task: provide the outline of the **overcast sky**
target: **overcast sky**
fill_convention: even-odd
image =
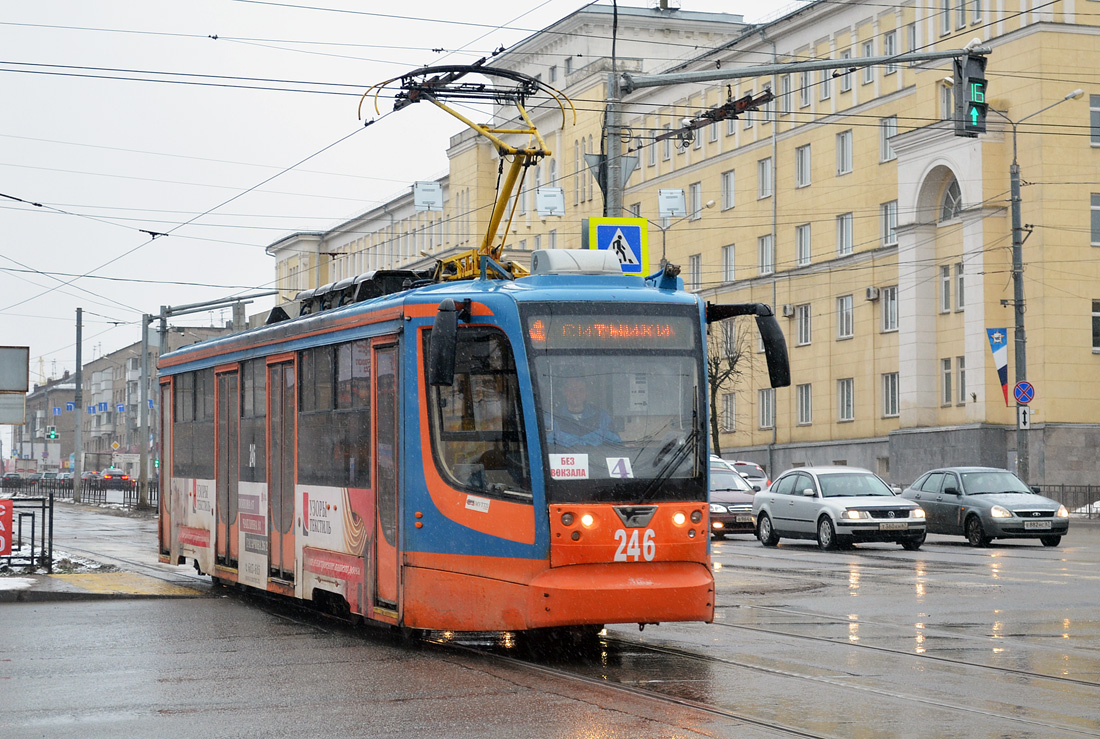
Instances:
[[[413,181],[445,174],[447,141],[461,126],[437,109],[415,106],[364,128],[356,118],[360,95],[371,85],[422,65],[468,63],[501,46],[507,47],[584,6],[577,0],[460,3],[426,0],[390,4],[332,0],[267,1],[263,0],[52,0],[40,2],[4,2],[0,34],[0,346],[30,346],[32,383],[75,369],[75,310],[84,308],[83,362],[140,341],[140,317],[166,306],[199,303],[273,288],[274,262],[263,249],[289,232],[327,229],[402,192]],[[682,0],[682,9],[740,14],[749,22],[773,18],[777,10],[792,7],[786,0]],[[174,325],[219,325],[231,316],[228,310],[175,319]],[[249,307],[249,314],[271,305],[267,298]]]

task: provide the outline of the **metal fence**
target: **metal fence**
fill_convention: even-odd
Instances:
[[[106,483],[101,480],[87,479],[80,482],[81,503],[98,504],[116,504],[129,508],[138,508],[140,501],[140,496],[136,484],[131,483],[120,488]],[[22,479],[18,480],[7,479],[0,481],[0,493],[11,495],[32,496],[48,494],[62,500],[74,500],[74,488],[71,480],[57,480],[53,479],[33,480]],[[154,479],[148,486],[148,503],[150,507],[157,507],[159,503],[159,483]]]
[[[1100,520],[1100,485],[1048,485],[1040,487],[1040,495],[1056,500],[1065,506],[1072,516],[1083,516],[1090,519],[1095,518]]]
[[[6,563],[7,566],[44,567],[47,572],[52,572],[53,556],[53,542],[54,496],[51,494],[46,497],[14,497],[10,499],[12,506],[11,555],[0,555],[0,563]]]

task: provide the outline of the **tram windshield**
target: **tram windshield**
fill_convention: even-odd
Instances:
[[[542,303],[524,307],[524,333],[531,362],[537,412],[543,441],[543,462],[549,502],[592,500],[635,503],[665,500],[696,500],[705,498],[703,383],[698,311],[694,306],[646,306],[616,303]]]

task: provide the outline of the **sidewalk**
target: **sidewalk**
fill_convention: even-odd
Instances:
[[[156,513],[138,514],[121,509],[105,508],[57,501],[54,510],[54,574],[28,574],[0,575],[0,603],[136,598],[176,598],[197,597],[208,593],[211,587],[208,578],[198,576],[191,566],[172,566],[160,563],[157,554]]]

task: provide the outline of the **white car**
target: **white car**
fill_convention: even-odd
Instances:
[[[757,537],[764,546],[775,546],[782,537],[817,540],[819,547],[827,550],[850,546],[857,542],[896,542],[907,550],[917,550],[923,544],[926,534],[925,512],[919,505],[896,495],[889,485],[868,470],[854,467],[834,466],[795,468],[780,475],[768,490],[756,493],[753,503]]]

